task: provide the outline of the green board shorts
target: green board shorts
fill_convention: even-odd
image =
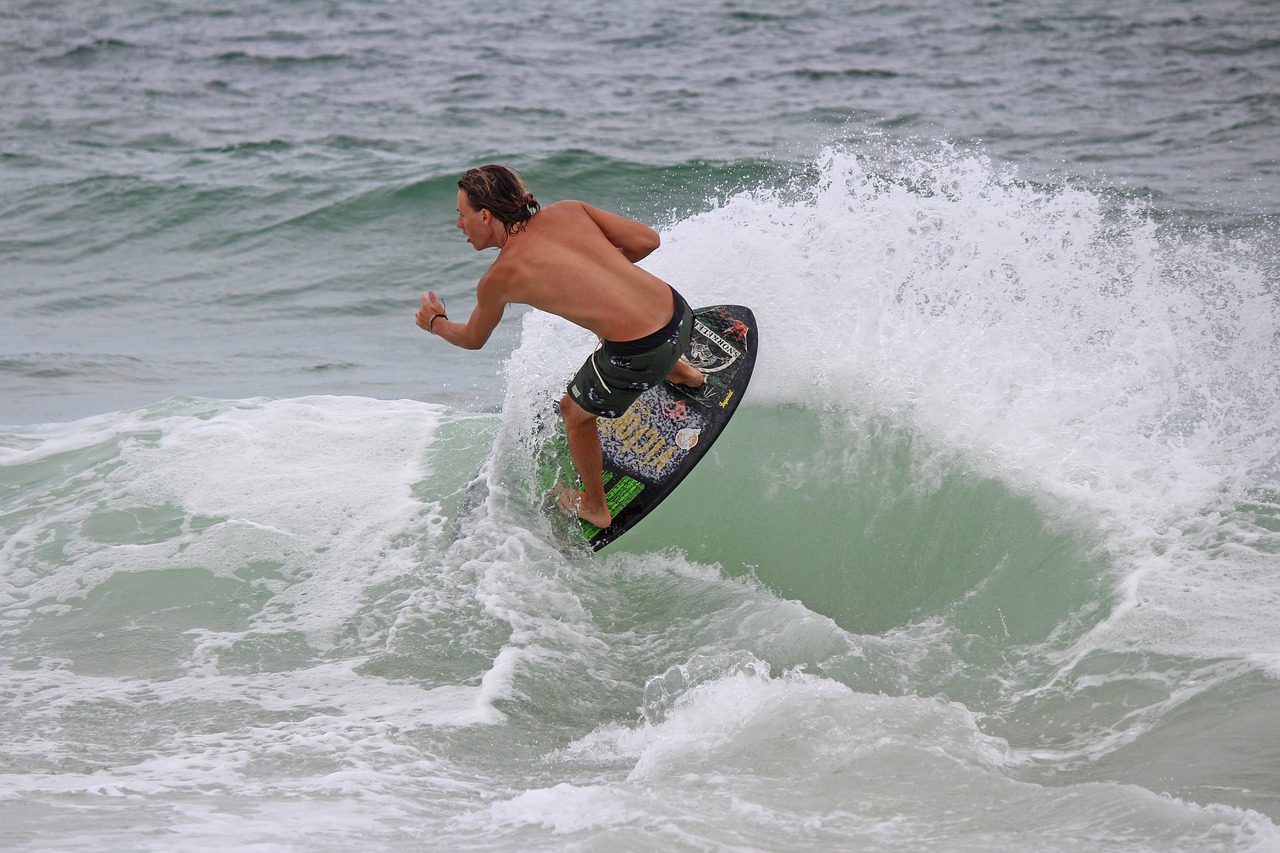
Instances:
[[[568,386],[570,398],[591,414],[608,419],[620,417],[645,391],[667,378],[689,345],[693,326],[693,312],[685,300],[672,288],[675,307],[671,321],[661,329],[643,338],[625,342],[605,341],[584,363]]]

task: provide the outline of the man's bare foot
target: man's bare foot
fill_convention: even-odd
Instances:
[[[592,524],[602,529],[606,528],[612,523],[612,516],[606,504],[603,508],[588,507],[585,503],[585,497],[583,492],[563,486],[557,493],[557,501],[560,508],[566,515],[575,516]]]
[[[697,388],[703,386],[705,379],[703,373],[688,363],[685,359],[681,358],[667,378],[673,384],[683,385],[690,388]]]

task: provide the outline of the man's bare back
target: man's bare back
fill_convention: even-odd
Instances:
[[[646,233],[637,231],[637,224],[577,201],[564,201],[548,206],[532,217],[524,231],[511,236],[485,278],[493,277],[498,298],[531,306],[565,318],[607,340],[624,341],[639,338],[662,327],[671,318],[672,301],[668,285],[634,263],[658,246],[655,233],[650,247]]]

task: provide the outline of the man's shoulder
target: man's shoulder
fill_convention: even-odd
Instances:
[[[591,208],[591,206],[579,200],[567,199],[554,202],[542,208],[539,214],[551,214],[551,218],[569,215],[569,216],[587,214]]]
[[[520,234],[523,240],[527,234],[528,243],[558,242],[570,236],[581,232],[582,227],[593,221],[592,208],[584,202],[573,200],[561,200],[545,206],[532,217]]]

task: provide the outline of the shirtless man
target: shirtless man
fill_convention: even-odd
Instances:
[[[560,495],[560,506],[603,529],[611,523],[602,480],[602,452],[596,420],[620,417],[643,392],[664,379],[692,387],[703,385],[703,375],[680,357],[689,344],[693,311],[672,287],[635,264],[659,247],[660,236],[647,226],[578,201],[560,201],[542,209],[517,173],[503,166],[489,165],[469,170],[458,183],[457,226],[476,250],[499,248],[499,256],[476,284],[476,304],[465,324],[450,320],[434,290],[423,295],[416,325],[458,347],[477,350],[486,343],[510,303],[525,304],[562,317],[596,334],[602,344],[581,367],[559,404],[571,456],[583,484],[583,492],[567,489]]]

